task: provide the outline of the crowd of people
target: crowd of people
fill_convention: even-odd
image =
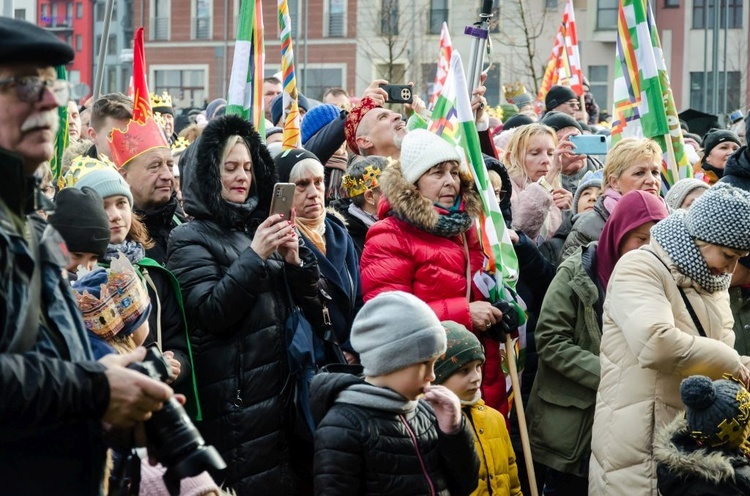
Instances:
[[[76,104],[53,67],[71,62],[75,51],[51,33],[23,21],[0,17],[0,160],[5,174],[0,186],[0,255],[4,261],[0,304],[0,469],[6,494],[355,495],[529,495],[537,486],[544,495],[750,494],[750,173],[750,112],[743,130],[716,129],[702,136],[689,135],[695,177],[662,185],[662,149],[650,138],[622,138],[601,157],[578,153],[571,137],[596,132],[599,110],[590,94],[580,97],[564,85],[551,87],[539,116],[528,92],[513,97],[519,113],[502,121],[489,115],[483,85],[470,95],[485,165],[520,267],[513,306],[492,302],[484,289],[486,241],[476,229],[483,213],[479,191],[455,147],[425,128],[431,114],[419,96],[403,107],[390,105],[379,79],[358,98],[331,87],[320,102],[299,95],[302,148],[281,149],[283,114],[280,80],[264,80],[265,136],[216,99],[181,125],[168,94],[151,95],[152,112],[140,117],[129,97],[115,92]],[[182,408],[205,465],[180,478],[175,432],[155,428],[156,417],[169,408]],[[520,395],[526,407],[525,424],[509,403],[506,337],[518,338],[517,324],[524,323],[524,356]],[[67,106],[69,145],[52,170],[60,107]],[[147,357],[145,347],[154,347],[164,368],[161,377],[132,370]],[[271,209],[276,202],[291,205],[285,212]],[[291,185],[286,199],[277,183]]]

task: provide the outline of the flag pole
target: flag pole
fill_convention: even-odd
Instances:
[[[94,100],[99,98],[103,84],[104,68],[112,16],[114,4],[115,0],[107,0],[105,11],[104,24],[102,33],[102,37],[100,42],[96,73],[94,81],[93,96]]]
[[[464,33],[473,37],[469,62],[468,79],[468,87],[470,94],[480,85],[483,62],[489,36],[489,20],[493,17],[492,10],[493,0],[483,0],[482,9],[480,15],[480,20],[473,25],[465,27]]]

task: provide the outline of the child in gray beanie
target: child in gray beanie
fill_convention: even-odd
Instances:
[[[446,349],[446,331],[430,307],[418,298],[404,291],[383,292],[365,303],[352,324],[351,343],[360,356],[364,377],[341,373],[321,373],[314,378],[311,388],[312,413],[318,426],[315,436],[314,483],[316,495],[372,495],[435,494],[468,495],[477,487],[479,462],[474,449],[473,436],[461,411],[459,400],[447,387],[429,385],[435,378],[433,366]]]

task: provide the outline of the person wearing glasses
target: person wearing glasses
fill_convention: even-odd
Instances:
[[[86,339],[86,331],[68,282],[63,275],[66,259],[60,247],[64,245],[59,233],[31,214],[37,209],[41,195],[32,176],[40,164],[53,156],[56,133],[59,127],[58,106],[68,104],[69,83],[57,79],[54,66],[72,62],[75,51],[52,33],[24,21],[0,16],[0,166],[3,170],[3,179],[0,183],[0,254],[3,270],[0,282],[0,430],[0,476],[5,494],[59,494],[100,495],[105,459],[102,422],[114,427],[130,427],[151,417],[173,394],[169,387],[124,367],[145,357],[145,349],[125,355],[107,357],[96,363]]]
[[[545,102],[546,112],[551,112],[553,111],[562,112],[569,115],[575,119],[577,116],[577,112],[581,110],[581,105],[579,97],[578,97],[569,86],[554,85],[549,90],[545,98]]]

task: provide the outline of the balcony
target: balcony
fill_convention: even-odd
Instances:
[[[54,18],[43,18],[42,21],[45,28],[51,31],[59,33],[68,32],[73,32],[73,16],[63,17],[58,16]]]

